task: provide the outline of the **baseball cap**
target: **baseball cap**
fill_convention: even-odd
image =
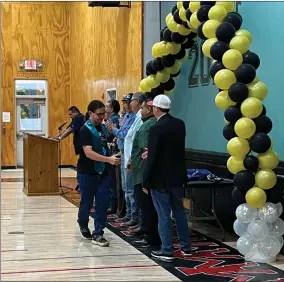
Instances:
[[[161,94],[161,95],[156,96],[153,101],[149,101],[147,104],[151,106],[153,106],[159,108],[166,109],[170,109],[171,107],[171,101],[169,97],[165,95]]]
[[[122,102],[125,102],[130,103],[131,99],[132,99],[133,93],[131,93],[127,94],[124,98],[123,96]]]

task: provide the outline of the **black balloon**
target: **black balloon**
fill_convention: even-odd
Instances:
[[[266,134],[267,134],[271,131],[273,126],[272,122],[270,118],[264,115],[262,115],[255,119],[254,120],[256,127],[256,132],[262,132]]]
[[[230,49],[228,44],[224,42],[218,41],[211,46],[210,50],[210,54],[213,59],[218,61],[222,61],[222,56],[223,58],[224,53]]]
[[[222,62],[217,61],[213,63],[210,67],[209,72],[212,79],[214,79],[214,78],[216,74],[219,70],[225,69],[225,67]]]
[[[178,24],[182,24],[182,21],[179,15],[179,10],[176,10],[173,15],[173,17],[174,21]]]
[[[183,21],[182,24],[185,28],[190,29],[190,28],[187,22]]]
[[[170,54],[161,58],[161,61],[164,67],[172,67],[174,65],[175,61],[175,56]]]
[[[253,172],[257,172],[259,164],[258,158],[252,155],[247,155],[249,156],[246,156],[243,162],[244,166],[248,171]]]
[[[244,54],[243,55],[243,62],[244,64],[248,64],[252,65],[255,69],[259,69],[258,68],[260,64],[260,59],[256,53],[252,52],[249,51]]]
[[[201,6],[205,5],[214,6],[216,3],[216,1],[201,1],[200,4]]]
[[[191,18],[192,12],[188,9],[187,8],[186,12],[185,16],[186,14],[186,18],[189,22],[190,20],[190,16]]]
[[[279,203],[280,201],[283,205],[283,188],[284,190],[283,184],[279,181],[276,185],[276,186],[271,189],[265,190],[267,197],[267,202],[271,202],[275,204]]]
[[[242,14],[240,14],[237,12],[232,12],[230,13],[237,14],[241,19],[242,22],[243,20],[243,19],[241,15]]]
[[[173,15],[176,10],[178,10],[177,5],[174,5],[171,11],[172,15]]]
[[[255,183],[255,177],[253,173],[249,171],[245,170],[238,172],[234,177],[234,185],[241,191],[245,192],[249,190],[250,188],[254,187]]]
[[[271,146],[271,140],[267,134],[260,132],[258,132],[253,135],[249,141],[250,146],[251,150],[257,153],[265,153]]]
[[[224,42],[229,43],[234,36],[236,31],[234,27],[231,23],[227,22],[224,22],[220,24],[216,30],[216,37],[219,41],[223,41]]]
[[[164,31],[166,28],[165,26],[164,28],[160,30],[160,41],[163,41],[164,40],[164,36],[163,33],[164,35]]]
[[[193,32],[192,32],[188,35],[187,36],[188,39],[192,39],[196,38],[197,34]]]
[[[180,72],[179,70],[176,74],[170,74],[171,77],[175,77],[179,76]]]
[[[256,75],[256,71],[254,67],[252,65],[248,64],[243,64],[236,70],[235,74],[237,81],[246,84],[250,83],[255,79]]]
[[[186,54],[186,52],[184,48],[180,48],[182,49],[175,55],[174,54],[174,58],[177,60],[180,60],[184,58]]]
[[[146,73],[149,73],[146,75],[150,74],[154,74],[153,75],[157,73],[157,71],[153,68],[152,63],[154,61],[149,61],[146,65]]]
[[[238,206],[246,202],[245,195],[245,193],[237,189],[237,187],[235,187],[232,192],[232,198],[234,205]]]
[[[261,115],[262,117],[262,115],[266,115],[266,111],[267,113],[265,105],[263,105],[263,109]]]
[[[209,20],[208,15],[209,11],[211,8],[211,6],[209,5],[202,5],[198,10],[196,15],[198,20],[201,22]]]
[[[189,8],[189,5],[190,1],[183,1],[183,6],[185,10]]]
[[[204,24],[205,24],[205,21],[204,21],[200,24],[199,25],[197,29],[197,34],[199,37],[200,38],[204,40],[208,39],[207,38],[203,33],[202,29]]]
[[[172,32],[167,28],[166,28],[163,33],[164,41],[168,42],[172,42],[172,37],[171,39]]]
[[[173,78],[171,78],[165,83],[161,83],[161,88],[166,91],[168,91],[172,90],[175,86],[175,82]]]
[[[152,91],[148,92],[146,92],[150,94],[150,97],[154,97],[153,98],[158,95],[160,94],[164,94],[164,90],[159,86],[157,87],[150,90]]]
[[[249,90],[246,84],[239,82],[237,82],[232,85],[231,86],[228,91],[228,94],[231,100],[238,103],[242,102],[248,97],[249,91]]]
[[[187,42],[182,44],[182,46],[184,49],[188,49],[192,48],[194,44],[194,40],[190,39],[189,38]]]
[[[240,108],[235,106],[230,106],[232,107],[227,108],[224,113],[224,116],[227,121],[234,124],[235,122],[236,124],[236,121],[242,117],[242,114]]]
[[[157,71],[161,71],[165,68],[164,67],[162,63],[161,58],[157,58],[153,60],[152,63],[152,67],[155,71],[159,72]]]
[[[226,17],[223,20],[223,22],[227,22],[232,24],[237,32],[237,30],[239,30],[242,24],[242,19],[238,13],[234,12],[232,13],[228,13]]]
[[[186,37],[176,32],[172,32],[171,38],[173,42],[180,44],[186,39]]]
[[[229,123],[230,124],[225,125],[223,129],[223,135],[226,140],[228,140],[228,141],[237,136],[237,134],[236,134],[234,129],[234,125]]]

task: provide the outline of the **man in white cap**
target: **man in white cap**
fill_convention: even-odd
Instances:
[[[190,255],[191,251],[190,238],[187,217],[183,205],[182,198],[184,191],[184,185],[186,181],[185,146],[185,141],[186,133],[185,124],[182,120],[172,117],[169,113],[171,106],[171,101],[167,95],[157,95],[153,101],[148,104],[153,106],[153,110],[154,114],[157,119],[157,123],[149,130],[148,151],[148,155],[147,164],[144,171],[143,190],[146,194],[150,192],[158,215],[158,228],[162,243],[161,250],[150,253],[154,258],[162,260],[171,261],[174,259],[173,254],[173,244],[172,229],[171,210],[176,221],[177,231],[183,255]]]

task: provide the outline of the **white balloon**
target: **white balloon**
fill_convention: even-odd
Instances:
[[[265,239],[268,236],[269,232],[269,228],[267,224],[263,221],[259,220],[253,220],[248,226],[247,230],[249,235],[254,239],[257,241],[261,241]]]
[[[233,226],[234,230],[237,235],[241,237],[242,236],[246,235],[247,234],[247,230],[248,224],[246,223],[244,223],[238,219],[236,219]]]
[[[271,236],[280,237],[284,235],[284,223],[282,219],[278,218],[276,221],[269,226],[270,231],[269,233]]]
[[[279,216],[279,212],[275,204],[268,202],[263,206],[264,207],[258,209],[258,217],[263,221],[267,223],[271,223],[275,222],[278,218]]]
[[[283,237],[281,236],[282,237],[277,237],[277,238],[279,241],[281,245],[281,249],[283,247],[284,243]]]
[[[280,202],[276,204],[275,204],[278,210],[278,216],[280,217],[282,215],[283,211],[283,207],[281,203]]]
[[[239,252],[243,255],[252,254],[257,252],[257,242],[250,236],[248,235],[240,237],[237,241],[237,248]]]
[[[248,223],[257,218],[258,214],[256,213],[258,213],[256,208],[249,207],[247,204],[242,204],[238,206],[236,210],[236,215],[237,219],[238,219],[244,223]]]
[[[258,248],[259,252],[262,256],[267,257],[275,256],[280,252],[281,248],[281,244],[278,239],[274,236],[267,236],[266,239],[260,242],[259,241]]]

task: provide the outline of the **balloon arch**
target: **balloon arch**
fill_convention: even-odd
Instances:
[[[246,260],[258,262],[274,262],[283,245],[284,221],[279,218],[283,210],[280,202],[283,197],[283,189],[277,186],[277,177],[274,171],[279,162],[279,157],[273,150],[272,141],[268,135],[272,128],[272,122],[266,114],[266,109],[262,102],[268,94],[267,86],[255,75],[261,61],[256,53],[249,51],[252,36],[250,32],[241,28],[242,18],[240,14],[235,11],[235,2],[213,2],[209,1],[193,2],[177,2],[165,19],[166,25],[161,31],[161,41],[153,45],[152,50],[153,60],[149,61],[146,66],[147,77],[140,82],[140,90],[151,96],[163,93],[167,94],[172,92],[175,86],[175,78],[180,74],[180,63],[188,58],[187,49],[192,48],[197,37],[203,39],[202,51],[205,56],[213,60],[210,69],[210,75],[219,91],[215,99],[216,106],[224,111],[225,125],[223,132],[224,137],[228,140],[227,151],[231,155],[227,162],[227,168],[234,176],[235,187],[232,193],[233,202],[238,203],[234,225],[235,233],[240,236],[237,242],[238,251],[245,256]]]

